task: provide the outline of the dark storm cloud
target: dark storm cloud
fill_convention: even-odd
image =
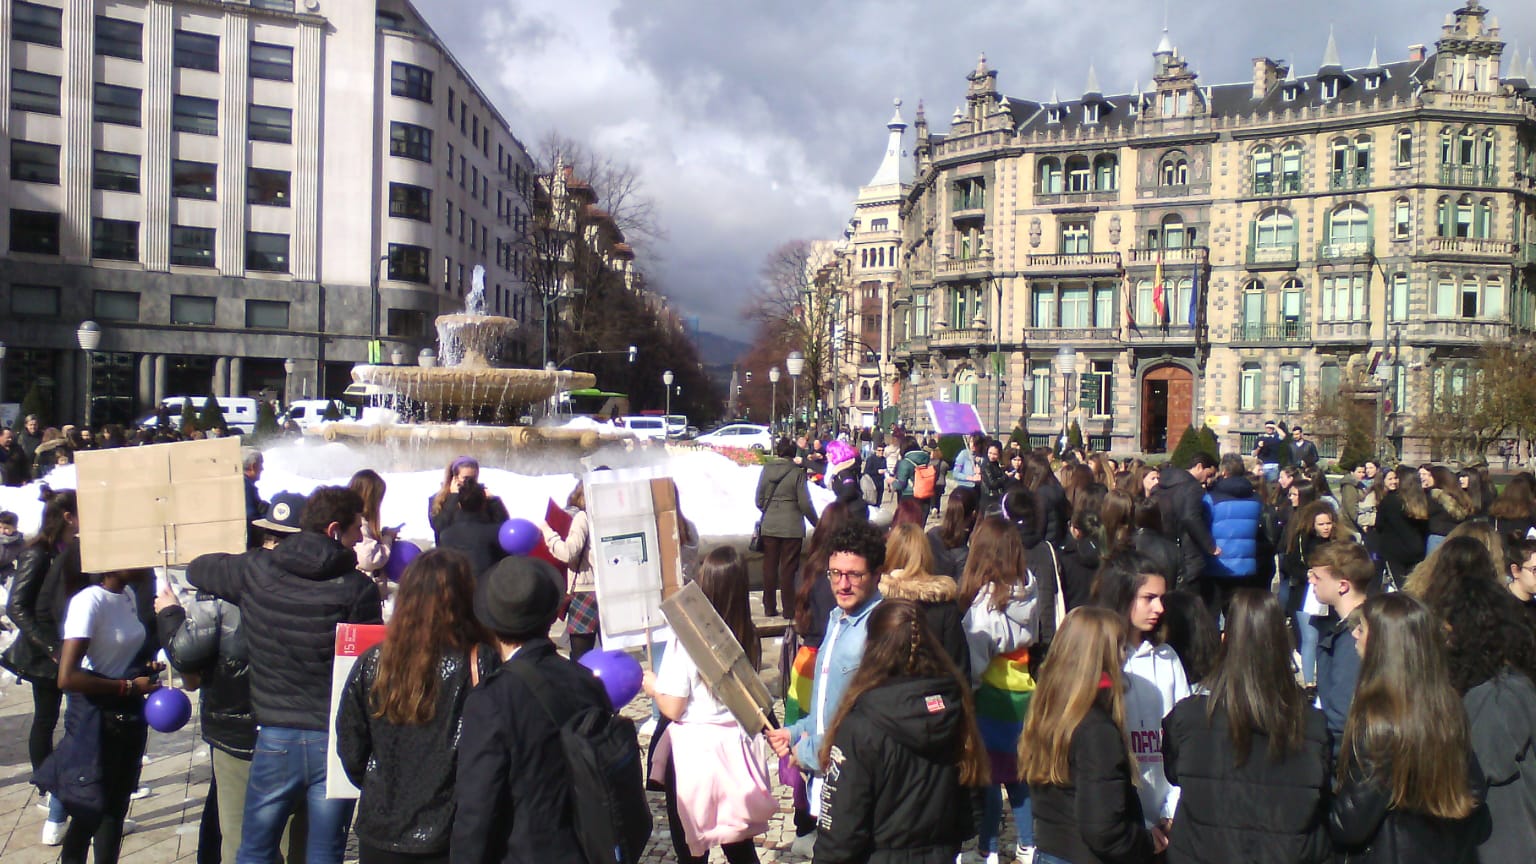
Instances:
[[[766,253],[788,238],[836,236],[851,212],[851,198],[880,162],[892,97],[901,96],[909,124],[920,97],[934,131],[945,130],[979,52],[984,50],[1005,94],[1036,100],[1080,95],[1092,62],[1107,93],[1125,93],[1138,80],[1145,88],[1164,18],[1164,3],[1121,0],[944,3],[909,0],[744,3],[685,0],[419,0],[420,9],[531,147],[551,127],[639,165],[658,208],[666,238],[644,252],[648,270],[685,315],[699,315],[705,328],[742,336],[741,304]],[[1318,67],[1332,24],[1345,66],[1363,66],[1376,43],[1384,62],[1403,58],[1410,43],[1434,44],[1452,0],[1298,0],[1287,4],[1247,0],[1198,0],[1170,5],[1169,35],[1205,84],[1247,80],[1254,56],[1294,59],[1303,73]],[[1536,3],[1507,1],[1488,4],[1522,58],[1536,43]]]

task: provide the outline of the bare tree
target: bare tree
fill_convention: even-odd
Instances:
[[[803,352],[806,370],[799,383],[800,392],[814,405],[818,417],[822,398],[837,373],[836,353],[847,311],[843,307],[843,284],[832,245],[803,240],[788,241],[771,252],[764,261],[759,285],[751,295],[745,313],[759,325],[759,341]]]
[[[646,248],[654,261],[654,250],[650,248],[667,237],[659,221],[655,201],[645,189],[641,174],[635,165],[598,152],[557,131],[552,130],[540,139],[535,152],[539,173],[545,174],[553,170],[557,162],[571,168],[574,178],[589,185],[597,197],[597,206],[609,213],[627,243],[637,248]]]
[[[1442,457],[1477,461],[1485,459],[1490,446],[1521,431],[1528,437],[1536,423],[1536,379],[1530,372],[1536,365],[1536,348],[1524,343],[1487,342],[1481,347],[1476,356],[1463,364],[1443,363],[1419,402],[1419,427]]]

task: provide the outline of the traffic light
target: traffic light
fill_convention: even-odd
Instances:
[[[753,373],[750,371],[745,371],[745,382],[749,384],[752,383],[753,377]]]
[[[631,365],[637,360],[637,346],[631,344],[628,348],[628,361]]]

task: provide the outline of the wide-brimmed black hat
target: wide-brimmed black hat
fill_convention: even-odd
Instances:
[[[553,566],[543,560],[521,556],[511,556],[499,562],[479,578],[474,598],[474,611],[481,624],[494,633],[503,636],[524,636],[543,635],[554,622],[563,592],[559,575]]]

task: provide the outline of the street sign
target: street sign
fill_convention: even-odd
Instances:
[[[1080,407],[1085,410],[1092,410],[1098,405],[1102,394],[1102,379],[1096,375],[1090,375],[1083,378],[1080,391]]]

